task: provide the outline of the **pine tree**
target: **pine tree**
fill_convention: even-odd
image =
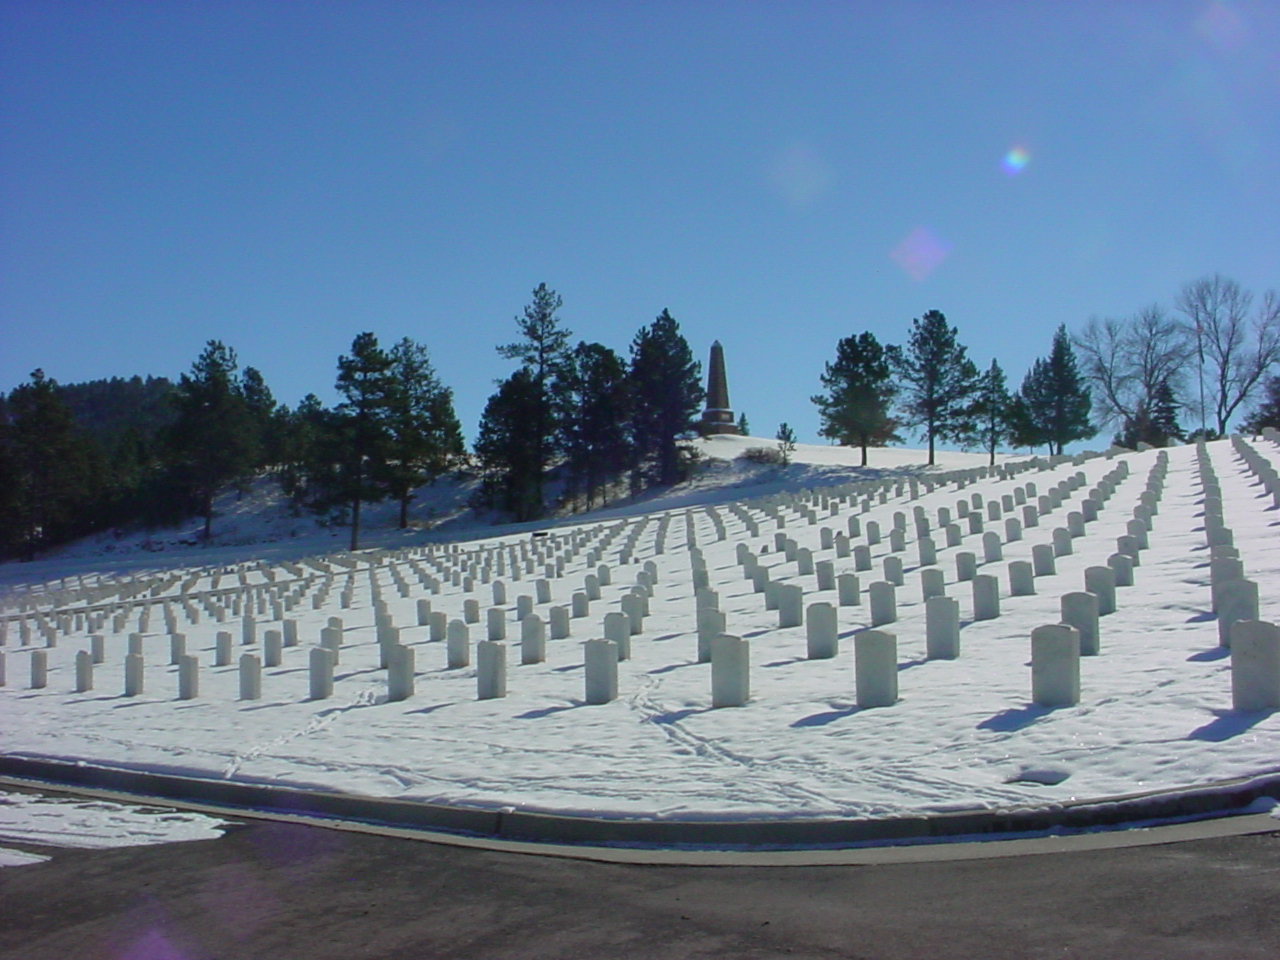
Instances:
[[[1021,389],[1010,396],[1007,418],[1009,429],[1008,441],[1014,447],[1032,450],[1046,441],[1039,431],[1031,416],[1029,407]],[[1024,378],[1023,388],[1026,388],[1027,378]]]
[[[533,301],[524,308],[523,316],[515,318],[522,340],[497,347],[499,354],[508,359],[518,359],[541,397],[529,411],[533,418],[525,424],[525,429],[531,433],[536,457],[536,472],[532,479],[539,501],[543,498],[544,478],[553,457],[557,427],[553,417],[559,388],[558,373],[565,361],[569,348],[571,332],[562,326],[557,314],[563,303],[559,295],[542,283],[533,292]]]
[[[749,421],[744,411],[739,416],[737,423],[739,434],[743,436],[749,436],[750,432]]]
[[[259,468],[273,468],[279,465],[280,446],[279,429],[279,407],[261,373],[254,367],[246,366],[241,376],[240,388],[243,396],[252,428],[255,453],[255,466]]]
[[[327,488],[326,480],[333,474],[334,461],[327,456],[326,438],[336,433],[335,414],[324,407],[316,394],[308,394],[293,411],[283,408],[283,421],[280,431],[281,443],[279,483],[296,510],[305,504],[315,508],[324,506],[324,493]]]
[[[388,495],[387,470],[391,436],[389,424],[395,389],[391,357],[379,347],[374,333],[363,332],[353,340],[350,356],[340,356],[338,363],[337,389],[344,399],[337,408],[336,428],[341,439],[341,457],[337,478],[342,497],[351,507],[351,551],[359,549],[362,502],[378,502]]]
[[[187,490],[198,513],[204,520],[203,539],[208,542],[212,535],[213,501],[218,489],[230,483],[245,483],[255,467],[256,446],[250,413],[236,376],[237,360],[235,351],[212,339],[193,364],[190,374],[182,375],[174,395],[177,416],[168,431],[169,457],[178,482]]]
[[[580,342],[568,357],[560,372],[561,389],[557,407],[567,478],[567,498],[584,495],[588,510],[592,506],[596,491],[625,469],[628,453],[629,394],[626,363],[614,351],[600,344]]]
[[[1155,446],[1165,447],[1175,443],[1185,442],[1186,436],[1178,422],[1179,405],[1166,378],[1159,383],[1155,392],[1151,414],[1153,437],[1149,442]]]
[[[70,408],[60,399],[56,382],[38,369],[31,374],[31,381],[14,389],[8,397],[7,410],[9,421],[3,434],[1,480],[8,490],[8,536],[11,546],[30,559],[43,547],[58,542],[75,531],[80,509],[92,496],[87,488],[94,476],[89,471],[85,436],[75,423]]]
[[[778,443],[778,452],[783,466],[789,465],[797,445],[796,435],[788,423],[782,421],[775,436]]]
[[[1242,432],[1254,434],[1261,433],[1264,428],[1280,429],[1280,376],[1272,376],[1265,384],[1265,397],[1261,404],[1254,410],[1250,414],[1241,425]]]
[[[408,525],[408,511],[416,488],[433,482],[460,460],[464,452],[460,425],[453,408],[452,391],[441,383],[430,360],[427,348],[406,337],[397,343],[390,352],[392,387],[388,413],[389,445],[387,461],[387,481],[391,495],[400,503],[399,527],[404,530]]]
[[[821,422],[820,434],[846,446],[858,445],[862,452],[862,465],[867,466],[867,449],[871,446],[881,446],[901,440],[895,431],[898,422],[890,415],[890,407],[898,388],[892,379],[892,364],[898,350],[892,346],[882,347],[872,332],[865,333],[838,341],[836,362],[827,364],[820,380],[827,393],[813,396],[811,400],[819,407]]]
[[[1064,326],[1060,326],[1055,334],[1050,356],[1046,360],[1038,358],[1024,381],[1020,392],[1025,409],[1023,415],[1027,422],[1022,428],[1027,435],[1049,445],[1051,453],[1061,455],[1066,444],[1094,436],[1098,430],[1089,421],[1091,405],[1090,392],[1079,372],[1070,339]]]
[[[638,332],[632,343],[630,377],[632,401],[633,487],[643,476],[658,484],[671,485],[682,479],[681,440],[695,430],[697,416],[705,397],[700,381],[702,367],[695,359],[675,320],[665,308],[652,324]]]
[[[481,498],[483,503],[509,513],[517,521],[528,521],[540,517],[544,508],[540,476],[541,457],[536,438],[528,426],[532,419],[550,414],[540,408],[547,400],[530,370],[522,367],[500,384],[497,392],[489,398],[482,416],[475,447],[482,474]]]
[[[976,410],[978,428],[977,435],[983,447],[989,454],[989,464],[994,466],[996,451],[1001,444],[1011,436],[1011,398],[1006,387],[1005,374],[994,358],[990,367],[982,377],[978,388]]]
[[[948,440],[963,444],[971,439],[975,430],[975,399],[979,378],[976,366],[968,359],[966,348],[957,342],[957,327],[948,327],[945,316],[939,311],[931,310],[913,321],[908,346],[894,356],[892,364],[899,378],[905,382],[906,390],[902,410],[905,425],[921,428],[928,441],[929,466],[935,463],[935,442]]]
[[[0,558],[27,554],[23,533],[23,524],[20,518],[19,493],[22,485],[17,448],[12,435],[13,430],[9,415],[5,396],[0,393]]]

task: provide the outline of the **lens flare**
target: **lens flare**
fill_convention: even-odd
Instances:
[[[941,238],[930,228],[922,226],[916,228],[890,252],[890,257],[913,281],[923,281],[946,260],[952,249],[951,245]]]
[[[1001,162],[1001,166],[1008,175],[1015,176],[1022,172],[1030,160],[1030,155],[1027,149],[1021,146],[1015,146],[1005,155]]]
[[[1238,12],[1225,2],[1212,2],[1195,22],[1194,29],[1211,46],[1220,52],[1229,53],[1239,49],[1245,41],[1247,28],[1245,21]]]

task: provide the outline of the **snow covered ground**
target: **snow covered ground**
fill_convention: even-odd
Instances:
[[[329,531],[300,520],[294,534],[255,538],[253,521],[241,520],[236,542],[209,551],[158,540],[164,551],[111,551],[87,543],[52,560],[4,568],[7,684],[0,688],[0,730],[9,755],[81,759],[112,766],[470,805],[632,818],[869,817],[1033,805],[1184,786],[1280,770],[1280,713],[1233,713],[1229,661],[1212,614],[1201,480],[1194,446],[1172,448],[1151,537],[1131,585],[1117,590],[1118,610],[1101,619],[1101,653],[1082,659],[1080,704],[1051,710],[1031,704],[1030,633],[1035,626],[1059,622],[1061,595],[1084,589],[1084,571],[1114,554],[1158,460],[1155,450],[926,487],[925,480],[986,463],[980,455],[944,454],[931,472],[916,451],[875,450],[869,469],[856,468],[858,451],[801,446],[791,468],[762,467],[731,458],[758,441],[717,437],[704,443],[715,458],[695,480],[647,500],[548,525],[549,534],[453,522],[440,530],[370,534],[384,549],[294,563],[339,547]],[[777,547],[780,534],[847,574],[855,565],[833,542],[856,519],[873,568],[859,572],[861,604],[837,606],[840,649],[835,659],[808,660],[805,627],[781,627],[736,560],[745,543],[774,580],[802,585],[805,604],[839,599]],[[1260,619],[1280,622],[1280,513],[1228,441],[1207,445],[1246,575],[1260,585]],[[855,705],[853,635],[869,626],[868,585],[882,578],[896,513],[906,524],[895,624],[900,699],[893,706],[861,710]],[[742,707],[712,709],[710,664],[698,663],[690,528],[731,633],[750,641],[751,701]],[[658,573],[648,615],[619,671],[617,700],[602,706],[585,704],[582,642],[596,636],[649,561]],[[947,595],[959,600],[961,652],[956,660],[927,660],[916,510],[929,520]],[[601,563],[611,566],[612,581],[564,639],[548,639],[545,663],[522,664],[516,605],[524,595],[545,622],[552,606],[567,605]],[[1010,596],[1009,564],[1031,556],[1108,474],[1117,480],[1115,492],[1029,596]],[[506,588],[507,697],[478,701],[475,644],[485,638],[495,579]],[[390,702],[373,620],[375,591],[416,658],[415,693]],[[480,622],[470,624],[471,666],[449,669],[444,644],[417,622],[420,598],[451,620],[464,618],[464,601],[478,600]],[[282,618],[295,621],[300,643],[262,673],[261,699],[241,700],[237,657],[264,654],[265,631],[283,629]],[[308,654],[331,616],[342,619],[342,645],[331,699],[309,699]],[[997,619],[972,621],[972,584],[958,579],[956,556],[976,553],[977,572],[999,578],[1001,612]],[[199,696],[178,701],[178,667],[171,665],[166,607],[199,663]],[[1017,541],[1006,539],[1006,520],[1078,474],[1084,481]],[[948,547],[938,516],[982,503],[983,529]],[[76,693],[75,653],[90,649],[92,633],[104,636],[105,660],[94,668],[93,689]],[[124,696],[124,654],[138,632],[146,665],[142,694]],[[259,601],[253,643],[245,646],[235,604]],[[215,634],[233,633],[232,664],[215,667]],[[559,560],[549,603],[535,598],[535,581]],[[31,688],[31,661],[38,651],[48,659],[47,686]],[[998,532],[1004,557],[985,563],[982,532]],[[1258,439],[1252,449],[1280,466],[1280,446]],[[869,543],[873,520],[883,539]]]
[[[209,839],[219,837],[225,822],[200,814],[105,801],[50,797],[0,790],[0,842],[16,842],[44,846],[96,849]],[[49,858],[38,854],[0,847],[0,867],[40,862]]]

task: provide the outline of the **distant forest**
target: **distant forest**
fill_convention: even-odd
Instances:
[[[263,476],[273,476],[298,514],[310,510],[351,526],[351,549],[359,548],[362,505],[389,499],[399,504],[400,526],[408,526],[415,491],[459,470],[481,479],[474,505],[511,520],[534,520],[553,508],[580,510],[686,477],[697,459],[691,445],[704,399],[700,367],[668,310],[636,333],[625,356],[600,343],[576,341],[560,319],[561,297],[542,283],[515,322],[517,338],[496,350],[517,365],[486,403],[473,451],[464,447],[450,389],[439,380],[426,347],[407,337],[384,349],[372,332],[360,333],[337,363],[338,404],[328,409],[311,393],[293,409],[276,401],[257,368],[241,365],[234,350],[214,339],[176,382],[157,376],[60,384],[40,370],[0,400],[0,557],[32,558],[50,546],[113,528],[166,526],[195,515],[204,518],[204,538],[214,535],[214,497]],[[1280,299],[1271,291],[1258,300],[1231,280],[1214,275],[1183,287],[1172,314],[1155,304],[1128,318],[1092,320],[1073,336],[1062,326],[1014,391],[996,359],[980,371],[943,314],[935,309],[912,321],[905,344],[881,344],[869,330],[842,338],[818,379],[822,390],[814,396],[823,436],[843,445],[867,448],[901,441],[900,430],[911,428],[928,446],[931,464],[936,441],[994,453],[1010,447],[1058,451],[1111,425],[1114,443],[1129,447],[1222,436],[1251,400],[1261,399],[1240,423],[1249,432],[1280,423]],[[777,430],[778,447],[751,451],[752,459],[785,464],[794,448],[795,432],[784,422]],[[1187,432],[1181,421],[1198,417],[1202,426]]]
[[[481,478],[474,504],[501,519],[528,520],[540,517],[557,502],[565,509],[583,509],[652,484],[672,484],[687,474],[692,456],[689,444],[703,400],[699,368],[674,318],[666,311],[636,334],[627,359],[599,343],[575,342],[557,316],[561,298],[543,284],[516,321],[517,338],[497,350],[518,365],[486,404],[473,452],[465,449],[450,389],[439,380],[426,347],[407,337],[385,349],[371,332],[360,333],[337,363],[336,388],[341,401],[328,409],[311,393],[294,408],[277,402],[257,368],[241,365],[234,349],[212,340],[178,381],[137,377],[61,385],[40,369],[0,401],[0,556],[32,558],[48,547],[94,533],[129,526],[161,527],[195,515],[203,518],[205,539],[215,534],[215,498],[223,489],[245,488],[254,478],[273,476],[297,513],[312,511],[351,526],[351,549],[359,548],[362,505],[387,499],[399,504],[401,527],[408,526],[415,491],[454,471]]]

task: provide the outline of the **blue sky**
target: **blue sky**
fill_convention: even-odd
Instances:
[[[726,347],[732,404],[765,436],[785,420],[810,441],[820,425],[810,398],[839,338],[870,329],[884,342],[903,342],[912,317],[942,309],[980,367],[998,358],[1015,387],[1061,323],[1075,330],[1091,316],[1126,316],[1215,270],[1259,293],[1280,283],[1280,7],[1270,2],[991,3],[531,2],[514,3],[6,2],[0,11],[0,389],[15,386],[37,365],[62,382],[139,373],[176,377],[214,337],[262,371],[279,400],[294,404],[309,391],[332,403],[336,359],[364,329],[387,344],[408,335],[428,345],[470,438],[495,381],[513,368],[495,352],[540,281],[564,296],[563,320],[576,336],[625,351],[636,330],[669,307],[700,359],[717,337]]]

